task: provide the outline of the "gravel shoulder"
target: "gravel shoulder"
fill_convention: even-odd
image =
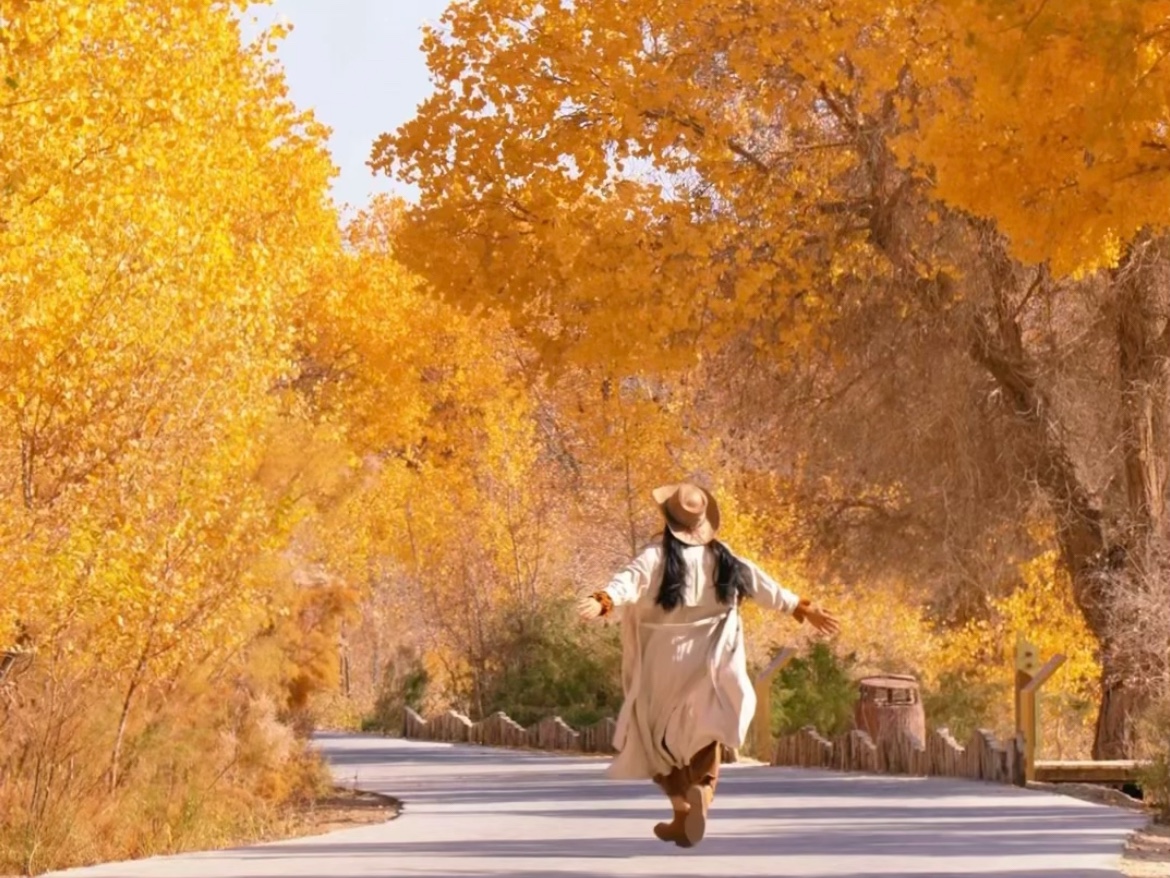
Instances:
[[[1170,827],[1153,823],[1152,816],[1149,824],[1133,831],[1127,841],[1121,864],[1122,874],[1129,878],[1170,878]],[[1111,788],[1087,784],[1044,784],[1032,783],[1028,788],[1072,797],[1085,801],[1149,815],[1149,811],[1143,802]]]
[[[320,835],[340,830],[395,820],[400,815],[402,808],[401,801],[386,794],[337,787],[332,794],[297,807],[290,813],[285,831],[280,833],[279,838],[295,838]]]

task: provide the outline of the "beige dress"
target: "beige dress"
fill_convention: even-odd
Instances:
[[[696,752],[714,741],[735,748],[743,745],[755,707],[755,695],[747,670],[741,617],[737,607],[720,604],[715,591],[715,554],[703,545],[684,548],[686,575],[682,604],[668,613],[655,603],[662,575],[663,551],[660,538],[646,548],[604,588],[622,613],[624,702],[618,718],[613,744],[618,753],[606,774],[613,779],[648,779],[685,765]],[[762,606],[791,614],[800,603],[797,595],[777,584],[755,565],[740,558],[750,572],[748,594]]]

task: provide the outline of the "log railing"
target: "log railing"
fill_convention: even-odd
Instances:
[[[863,731],[853,731],[828,740],[810,727],[777,740],[772,765],[870,773],[952,777],[1024,785],[1024,742],[1018,737],[1002,745],[987,731],[977,731],[966,747],[959,745],[945,728],[934,732],[923,745],[914,738],[889,738],[875,742]],[[562,752],[610,754],[615,723],[609,718],[577,731],[555,716],[525,728],[500,711],[477,723],[451,710],[426,719],[410,708],[405,712],[404,737],[409,739]]]
[[[976,731],[966,747],[959,745],[945,728],[928,735],[925,745],[912,737],[890,737],[875,742],[864,731],[852,731],[828,740],[809,726],[799,732],[779,738],[772,764],[780,766],[830,769],[839,771],[962,778],[1023,786],[1025,782],[1024,745],[1020,736],[1001,744],[987,731]]]
[[[412,709],[405,711],[404,738],[411,739],[457,743],[470,743],[488,746],[537,749],[551,751],[594,753],[613,753],[612,740],[615,728],[614,720],[607,718],[579,731],[572,728],[558,717],[547,718],[528,728],[520,725],[503,713],[498,712],[479,722],[472,722],[468,717],[453,711],[448,711],[426,720]]]

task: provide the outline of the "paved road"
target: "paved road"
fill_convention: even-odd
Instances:
[[[666,801],[648,784],[617,784],[603,779],[604,761],[349,736],[326,736],[321,740],[340,782],[396,795],[406,803],[399,820],[316,837],[229,851],[148,860],[59,873],[92,878],[351,878],[374,875],[398,878],[474,878],[480,876],[595,878],[602,876],[780,876],[855,878],[926,876],[1018,878],[1103,878],[1115,875],[1125,835],[1141,821],[1131,814],[1042,793],[949,780],[850,776],[754,766],[731,766],[725,774],[704,843],[691,851],[660,843],[650,834],[653,823],[667,815]]]

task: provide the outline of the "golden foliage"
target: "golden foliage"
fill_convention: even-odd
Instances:
[[[235,11],[229,4],[151,2],[95,5],[12,1],[0,11],[3,155],[0,174],[0,425],[10,440],[0,448],[0,646],[19,645],[33,656],[32,669],[6,684],[0,722],[4,724],[3,864],[31,870],[97,856],[140,853],[130,819],[157,821],[146,850],[166,850],[192,842],[172,833],[186,816],[172,807],[119,817],[118,802],[158,793],[166,776],[182,798],[201,785],[250,786],[258,775],[225,770],[219,777],[190,763],[196,751],[173,747],[175,761],[161,766],[144,757],[157,734],[180,735],[179,707],[197,682],[232,702],[231,674],[273,610],[274,583],[289,574],[279,556],[300,513],[283,483],[258,478],[284,413],[278,388],[290,376],[295,306],[340,242],[324,193],[332,172],[318,124],[287,102],[281,74],[270,60],[272,33],[242,47]],[[79,847],[53,827],[70,826],[69,808],[90,816],[102,791],[112,800],[94,848]],[[278,747],[266,765],[279,774],[295,753]],[[222,716],[211,712],[188,736],[210,735]],[[257,796],[288,794],[282,780]],[[226,764],[259,764],[225,751]]]
[[[5,469],[10,475],[0,530],[17,566],[4,579],[2,639],[13,640],[16,619],[35,640],[71,647],[64,633],[79,621],[92,627],[83,640],[91,660],[118,663],[127,650],[152,658],[181,648],[188,657],[203,646],[179,634],[190,624],[229,626],[217,635],[230,644],[232,624],[246,624],[248,566],[280,539],[266,494],[240,475],[256,468],[263,454],[262,437],[276,413],[271,387],[287,368],[287,309],[307,280],[315,248],[330,237],[331,216],[321,199],[330,171],[313,124],[289,106],[261,46],[242,51],[231,11],[198,4],[137,4],[130,11],[57,2],[16,5],[2,25],[10,101],[4,106],[6,186],[0,199],[0,306],[3,401],[0,412],[10,436]]]
[[[1099,694],[1101,670],[1098,658],[1098,646],[1073,601],[1069,577],[1060,566],[1053,551],[1020,565],[1020,585],[1001,598],[992,600],[990,618],[969,623],[961,629],[940,636],[930,666],[930,684],[936,686],[950,674],[949,685],[965,684],[985,688],[990,694],[990,713],[983,720],[1000,734],[1012,732],[1015,652],[1019,637],[1035,645],[1042,661],[1058,653],[1066,656],[1067,662],[1043,688],[1041,700],[1042,754],[1054,758],[1083,755],[1092,741],[1094,712]]]
[[[1053,747],[1075,747],[1099,669],[1053,553],[1031,560],[985,619],[951,631],[936,625],[916,584],[821,585],[789,481],[753,461],[733,460],[718,415],[730,405],[702,372],[709,357],[746,349],[783,364],[816,352],[837,363],[826,331],[875,284],[906,284],[903,317],[938,266],[919,256],[942,213],[956,206],[995,221],[1020,256],[1068,273],[1111,264],[1140,227],[1162,223],[1165,3],[1035,4],[983,0],[937,5],[656,3],[495,0],[453,4],[424,44],[438,88],[415,119],[377,144],[374,164],[420,186],[417,206],[379,198],[343,228],[326,198],[331,169],[320,124],[293,106],[271,55],[279,28],[242,47],[236,16],[247,4],[144,0],[132,4],[0,1],[0,431],[0,644],[32,651],[32,669],[0,682],[0,811],[0,871],[175,849],[211,841],[211,826],[246,835],[245,816],[310,788],[317,778],[289,731],[361,664],[366,697],[407,665],[425,672],[428,702],[482,713],[537,647],[565,598],[595,588],[661,526],[649,489],[685,474],[701,475],[721,494],[727,542],[796,590],[834,607],[846,625],[838,647],[872,670],[916,672],[936,690],[958,679],[993,692],[991,721],[1003,724],[1010,701],[1009,654],[1018,633],[1071,660],[1049,689],[1061,712]],[[885,214],[910,187],[932,208],[902,263],[892,258]],[[755,659],[799,634],[786,621],[748,611]],[[96,827],[81,843],[57,831],[72,822]],[[50,785],[22,767],[36,764],[56,771]],[[895,487],[867,484],[868,496],[888,498]],[[1071,68],[1085,87],[1061,90]]]
[[[921,135],[908,136],[903,149],[917,161],[928,163],[937,173],[939,194],[947,201],[997,221],[1021,259],[1037,262],[1050,261],[1056,273],[1083,272],[1116,264],[1122,246],[1146,226],[1162,226],[1166,220],[1168,152],[1165,125],[1165,97],[1170,75],[1163,62],[1170,49],[1167,27],[1170,3],[1133,0],[1103,5],[1086,0],[1055,4],[991,0],[967,0],[943,5],[919,5],[885,36],[888,41],[904,41],[910,21],[920,28],[915,44],[922,53],[910,63],[916,79],[931,90]]]

